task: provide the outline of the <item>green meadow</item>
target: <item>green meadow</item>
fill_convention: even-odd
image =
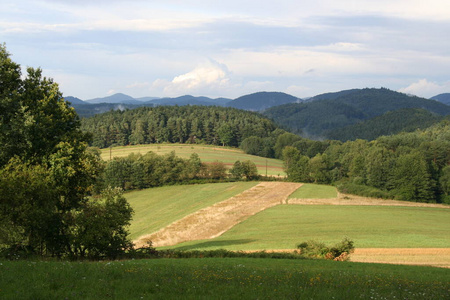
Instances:
[[[124,146],[101,149],[101,157],[105,160],[116,157],[125,157],[132,153],[139,153],[144,154],[151,151],[159,155],[163,155],[175,151],[176,155],[185,159],[189,158],[192,153],[197,153],[202,161],[202,162],[209,163],[216,161],[222,162],[230,168],[236,160],[244,161],[249,160],[254,162],[258,169],[258,173],[261,175],[276,176],[284,176],[286,175],[283,168],[283,163],[281,160],[268,158],[245,154],[242,150],[235,148],[205,145],[183,144],[149,144],[147,145],[140,145]]]
[[[234,182],[230,183],[203,184],[193,185],[184,185],[160,187],[138,191],[134,191],[124,194],[135,212],[130,228],[131,238],[135,239],[142,235],[148,234],[166,226],[179,219],[203,208],[207,207],[236,195],[256,185],[258,182]]]
[[[265,210],[237,225],[215,239],[188,242],[172,247],[181,250],[206,249],[249,250],[293,249],[301,242],[309,240],[316,240],[331,244],[337,243],[344,237],[348,237],[354,241],[357,248],[450,248],[450,210],[442,208],[405,207],[369,206],[342,206],[320,205],[280,205]]]
[[[337,196],[337,191],[335,187],[334,186],[314,184],[310,184],[306,183],[308,184],[303,184],[301,188],[298,189],[287,198],[290,199],[319,199],[336,198]]]
[[[196,259],[157,259],[97,262],[8,261],[0,261],[0,299],[7,299],[422,299],[448,299],[450,295],[448,285],[449,269],[413,266],[403,266],[297,259],[218,258]]]

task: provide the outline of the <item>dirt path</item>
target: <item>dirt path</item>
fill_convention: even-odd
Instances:
[[[144,245],[150,239],[155,247],[174,245],[186,241],[215,238],[249,217],[263,210],[276,205],[286,203],[288,196],[302,185],[298,183],[276,182],[262,182],[256,186],[236,196],[196,212],[183,218],[152,234],[140,237],[135,243],[137,247]]]
[[[414,202],[394,200],[389,200],[374,198],[369,198],[343,194],[339,193],[337,198],[321,199],[289,199],[287,204],[313,205],[347,205],[370,206],[397,206],[420,207],[429,207],[446,208],[450,208],[450,205],[439,204],[425,203]]]

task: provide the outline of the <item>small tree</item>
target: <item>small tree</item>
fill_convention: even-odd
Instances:
[[[243,168],[241,163],[238,159],[234,164],[232,168],[230,170],[230,174],[231,174],[233,178],[238,180],[242,178],[243,174]]]
[[[114,259],[126,250],[132,247],[131,241],[127,239],[128,233],[126,227],[130,225],[130,221],[132,217],[133,210],[123,195],[121,188],[108,188],[102,192],[100,199],[91,199],[85,203],[82,210],[73,212],[74,226],[72,230],[73,245],[72,249],[72,253],[76,256],[92,258],[100,258],[104,257]]]
[[[248,180],[253,180],[258,178],[258,173],[257,168],[254,162],[250,161],[251,160],[247,160],[241,163],[243,173],[242,175]]]

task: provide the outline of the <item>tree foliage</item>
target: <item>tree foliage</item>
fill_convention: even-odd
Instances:
[[[370,142],[362,140],[343,142],[324,142],[328,146],[313,157],[304,156],[301,150],[291,145],[284,148],[283,156],[286,172],[290,180],[294,181],[328,183],[335,183],[343,192],[358,193],[366,196],[385,197],[390,197],[403,200],[423,202],[448,202],[448,185],[450,158],[450,123],[447,119],[425,130],[420,130],[410,133],[404,133],[391,136],[384,136]]]
[[[27,68],[27,75],[22,78],[20,66],[12,61],[4,45],[0,47],[0,221],[0,246],[15,248],[23,248],[34,253],[60,256],[70,254],[74,241],[72,233],[79,225],[73,215],[78,213],[83,214],[87,208],[88,199],[98,175],[102,169],[101,159],[97,154],[87,150],[89,135],[80,131],[80,122],[73,108],[63,99],[57,84],[50,79],[43,77],[40,69]]]
[[[143,107],[131,110],[119,111],[112,111],[82,120],[82,131],[93,133],[92,146],[103,148],[113,145],[146,144],[167,142],[172,143],[200,143],[238,147],[243,140],[251,136],[263,138],[269,136],[277,127],[273,122],[256,113],[230,108],[207,106],[159,106],[157,107]]]

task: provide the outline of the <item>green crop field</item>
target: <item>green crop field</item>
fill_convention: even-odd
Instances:
[[[301,188],[298,189],[287,198],[292,199],[292,198],[299,199],[319,199],[336,198],[337,196],[337,191],[335,187],[327,185],[311,184],[303,184]]]
[[[292,259],[218,258],[195,259],[158,259],[100,262],[11,261],[0,261],[0,299],[7,299],[421,299],[450,299],[448,283],[449,270],[429,267],[371,264],[314,260]]]
[[[284,176],[286,175],[283,168],[283,164],[282,160],[261,157],[245,154],[241,149],[216,146],[204,145],[182,144],[150,144],[146,145],[141,145],[125,146],[101,149],[101,155],[104,160],[108,160],[114,157],[125,157],[132,153],[139,153],[144,154],[150,151],[160,155],[166,154],[175,151],[176,155],[183,158],[189,158],[192,153],[197,153],[202,161],[202,162],[209,163],[216,161],[222,162],[230,167],[238,160],[242,161],[249,160],[254,162],[258,169],[258,173],[261,175],[278,176]]]
[[[161,187],[126,193],[125,195],[135,212],[130,228],[131,238],[135,239],[142,235],[151,233],[187,215],[221,201],[225,200],[250,188],[256,185],[258,182],[236,182],[232,183],[224,183],[174,186]]]
[[[204,250],[221,248],[229,250],[282,249],[294,249],[298,243],[312,239],[329,243],[336,243],[344,237],[348,237],[354,241],[357,248],[429,248],[433,247],[442,248],[450,248],[450,210],[440,208],[370,206],[287,205],[280,205],[261,212],[234,227],[215,239],[188,242],[172,247],[182,250],[200,249]]]

